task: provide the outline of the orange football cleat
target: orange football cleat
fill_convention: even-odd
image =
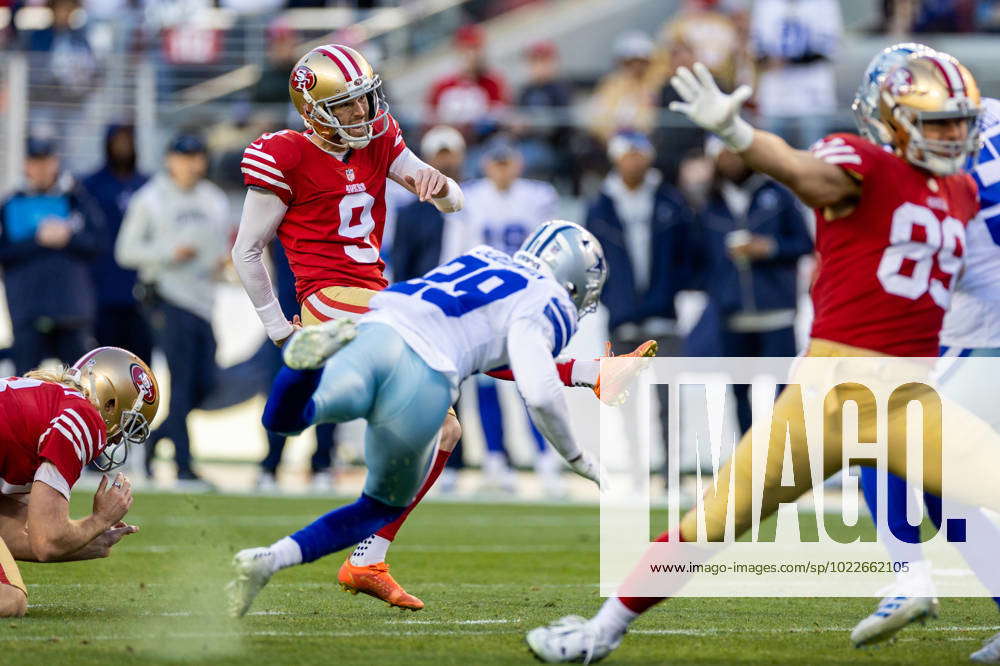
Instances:
[[[372,565],[362,566],[352,565],[348,556],[338,572],[338,581],[344,589],[354,594],[363,593],[385,601],[392,606],[416,611],[424,608],[424,603],[418,598],[406,592],[393,578],[389,572],[389,565],[384,562]]]
[[[621,363],[609,362],[602,363],[597,383],[593,386],[593,390],[599,399],[609,405],[619,405],[624,402],[628,394],[627,387],[635,377],[647,367],[649,362],[637,362],[632,361]],[[629,353],[618,356],[614,356],[611,351],[611,342],[606,342],[606,354],[603,358],[613,358],[617,359],[632,358],[650,358],[655,356],[658,349],[658,343],[654,340],[647,340],[639,345],[636,349]]]

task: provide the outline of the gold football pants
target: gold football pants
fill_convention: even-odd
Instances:
[[[9,549],[6,545],[2,538],[0,538],[0,584],[10,585],[21,590],[27,597],[27,589],[20,574],[19,569]]]
[[[936,495],[942,495],[942,453],[947,453],[949,466],[954,467],[962,483],[949,482],[946,497],[969,505],[1000,509],[1000,437],[987,424],[953,402],[943,400],[927,383],[905,382],[892,392],[888,402],[886,432],[888,471],[898,476],[906,478],[907,406],[913,401],[920,401],[923,414],[923,490]],[[789,384],[775,400],[765,459],[760,520],[776,512],[780,504],[793,502],[811,488],[808,448],[803,412],[803,390],[808,391],[809,379]],[[719,470],[717,485],[708,487],[703,499],[706,535],[699,535],[696,509],[690,510],[680,521],[681,536],[686,542],[701,539],[720,542],[726,537],[727,517],[734,522],[736,538],[753,524],[752,464],[755,456],[749,430],[740,440],[728,462]],[[870,381],[858,383],[841,381],[828,391],[823,402],[823,479],[843,468],[843,404],[853,402],[857,405],[858,443],[876,442],[878,412]],[[812,339],[805,357],[845,357],[839,368],[852,370],[850,357],[884,357],[879,353],[824,340]],[[869,359],[855,364],[858,376],[893,387],[892,368],[904,368],[910,363],[905,359],[893,359],[882,366]],[[781,485],[786,445],[792,451],[794,485]],[[851,459],[854,464],[875,465],[874,457]],[[730,484],[733,488],[733,511],[729,513]],[[942,423],[947,422],[949,430],[942,436]]]

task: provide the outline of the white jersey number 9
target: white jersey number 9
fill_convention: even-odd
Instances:
[[[929,291],[936,304],[943,309],[947,309],[955,278],[961,267],[962,261],[960,253],[965,244],[965,231],[961,222],[949,216],[940,222],[929,208],[911,203],[904,203],[893,214],[890,235],[890,245],[885,249],[877,270],[879,280],[886,292],[913,300],[917,300]],[[932,274],[936,256],[938,271],[946,276],[947,284]],[[916,228],[922,229],[921,238],[917,237]]]
[[[359,192],[345,195],[339,204],[340,223],[338,232],[342,237],[352,239],[362,239],[358,244],[345,246],[345,254],[356,262],[366,264],[375,263],[379,258],[379,250],[375,245],[371,236],[375,228],[375,221],[372,215],[372,209],[376,201],[369,193]]]

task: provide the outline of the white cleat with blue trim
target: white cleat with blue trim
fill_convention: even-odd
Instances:
[[[851,634],[852,645],[858,648],[870,645],[890,639],[899,631],[913,622],[925,623],[928,618],[937,618],[939,614],[939,601],[933,597],[886,596],[882,599],[874,612],[856,625]]]

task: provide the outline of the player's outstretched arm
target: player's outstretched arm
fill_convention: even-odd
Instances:
[[[749,167],[772,177],[789,187],[809,207],[824,208],[844,203],[860,195],[860,185],[839,167],[819,159],[807,151],[794,149],[778,136],[771,133],[755,129],[739,115],[740,108],[752,93],[752,89],[744,84],[729,95],[719,89],[707,67],[701,63],[694,63],[693,71],[681,66],[671,80],[671,84],[683,101],[670,103],[670,110],[685,114],[695,123],[720,137],[731,150],[740,154]]]
[[[295,325],[287,320],[274,293],[270,276],[262,260],[263,251],[274,238],[277,229],[288,208],[280,198],[269,192],[252,187],[246,193],[239,230],[231,253],[234,267],[270,339],[280,345],[295,331]]]
[[[29,545],[35,561],[44,562],[64,561],[70,559],[86,559],[106,555],[111,543],[102,553],[96,548],[89,548],[94,541],[116,528],[121,532],[113,542],[136,529],[120,523],[132,504],[131,484],[123,474],[119,473],[112,485],[104,476],[94,497],[93,514],[82,519],[74,520],[69,517],[69,502],[63,494],[43,481],[36,481],[32,484],[26,526]]]
[[[573,471],[601,485],[598,465],[588,454],[579,448],[570,428],[568,408],[561,391],[563,385],[558,375],[545,334],[538,326],[527,320],[518,320],[512,326],[508,334],[507,345],[508,356],[518,390],[523,398],[534,423],[545,438],[569,464]]]
[[[389,166],[389,177],[419,197],[419,201],[429,201],[440,211],[444,213],[456,212],[462,209],[464,202],[464,196],[457,182],[421,160],[406,147]]]

